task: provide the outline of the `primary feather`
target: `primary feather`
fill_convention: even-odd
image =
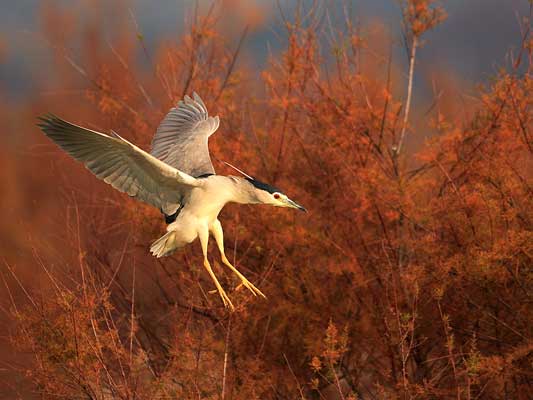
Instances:
[[[193,177],[165,163],[134,145],[115,133],[114,137],[73,124],[50,114],[49,116],[41,117],[39,126],[47,136],[73,157],[82,162],[95,175],[118,190],[160,209],[167,214],[173,214],[179,207],[179,201],[192,187],[199,186],[200,182]]]
[[[192,176],[196,177],[215,173],[210,157],[208,147],[208,138],[219,128],[219,117],[210,117],[206,107],[202,100],[197,94],[193,92],[193,99],[186,95],[183,100],[179,102],[177,106],[171,109],[159,126],[153,139],[151,154],[166,163]]]

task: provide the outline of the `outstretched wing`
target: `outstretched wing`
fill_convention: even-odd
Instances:
[[[180,202],[184,195],[194,187],[201,184],[198,180],[166,164],[114,133],[113,137],[72,124],[53,115],[41,117],[38,125],[47,136],[73,157],[82,163],[100,179],[111,185],[116,189],[160,209],[167,214],[172,214],[179,208]]]
[[[177,106],[171,109],[159,126],[153,139],[151,154],[166,163],[192,176],[196,177],[206,174],[214,174],[215,172],[210,158],[208,146],[208,138],[219,128],[219,117],[209,117],[206,107],[202,100],[197,94],[193,92],[193,99],[186,95],[183,100],[179,102]]]

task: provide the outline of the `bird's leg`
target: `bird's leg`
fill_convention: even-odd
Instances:
[[[242,285],[249,289],[254,295],[259,295],[265,298],[267,297],[257,288],[242,274],[230,263],[225,254],[223,239],[223,232],[221,224],[218,218],[211,226],[211,231],[215,239],[221,255],[222,262],[228,267],[241,279]]]
[[[199,230],[199,238],[201,243],[204,260],[204,266],[214,282],[217,289],[225,307],[229,307],[233,311],[235,309],[231,301],[222,287],[214,273],[208,260],[207,254],[207,250],[209,235],[209,231],[206,227]]]

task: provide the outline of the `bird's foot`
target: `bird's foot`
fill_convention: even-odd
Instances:
[[[266,297],[258,288],[245,278],[243,280],[241,277],[241,283],[237,286],[235,290],[240,290],[243,286],[250,290],[251,293],[255,296],[259,295],[260,296],[266,299]]]
[[[231,311],[235,311],[235,307],[222,287],[219,282],[211,268],[210,264],[209,263],[206,258],[206,260],[204,260],[204,267],[206,268],[214,282],[217,290],[220,296],[225,307],[230,309]]]
[[[240,290],[244,287],[248,288],[252,293],[255,296],[259,295],[265,298],[267,297],[256,287],[250,282],[246,280],[246,283],[241,281],[241,283],[240,283],[236,286],[235,291],[239,291]],[[213,289],[208,291],[209,294],[214,294],[218,292],[218,290],[217,289]]]
[[[222,259],[223,263],[231,269],[238,277],[241,281],[241,283],[237,286],[236,290],[238,290],[243,286],[250,290],[254,296],[258,295],[264,298],[266,298],[266,296],[254,285],[242,274],[233,266],[225,256],[223,256]]]
[[[229,310],[234,311],[235,309],[234,305],[233,304],[227,295],[225,291],[221,288],[219,288],[218,291],[221,298],[225,307],[231,309]]]
[[[208,293],[213,294],[218,293],[221,298],[223,303],[225,307],[230,309],[232,311],[236,310],[233,304],[226,293],[222,288],[218,288],[208,291]]]

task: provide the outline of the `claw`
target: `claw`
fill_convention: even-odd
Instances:
[[[241,283],[237,286],[236,290],[238,290],[243,286],[250,290],[254,296],[258,296],[257,295],[261,296],[266,299],[266,296],[255,286],[242,274],[233,266],[225,256],[223,256],[222,259],[223,263],[227,266],[241,279]]]
[[[212,279],[214,283],[225,307],[229,308],[232,311],[236,310],[233,304],[220,284],[213,271],[209,262],[206,257],[206,259],[204,259],[204,266],[208,272]]]

